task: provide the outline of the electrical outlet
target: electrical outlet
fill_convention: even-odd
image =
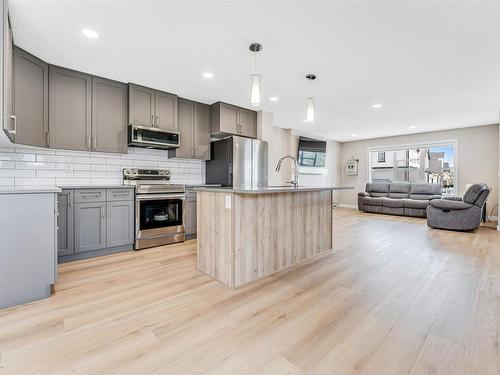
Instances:
[[[231,195],[226,195],[225,198],[225,208],[227,209],[231,209],[232,207],[232,199]]]

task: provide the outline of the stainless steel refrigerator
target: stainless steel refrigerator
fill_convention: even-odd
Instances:
[[[211,160],[206,162],[206,184],[220,184],[225,187],[242,188],[252,188],[268,186],[268,146],[267,142],[254,139],[236,136],[235,136],[211,142]]]

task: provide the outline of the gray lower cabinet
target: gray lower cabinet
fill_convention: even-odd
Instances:
[[[197,193],[189,189],[186,192],[186,197],[185,201],[186,207],[186,213],[185,218],[186,216],[185,227],[185,235],[192,237],[191,238],[196,236],[197,230]]]
[[[224,136],[228,134],[240,135],[253,138],[256,138],[257,134],[257,113],[254,111],[221,102],[216,102],[211,107],[210,130],[212,136]]]
[[[16,143],[41,147],[48,147],[48,121],[49,117],[48,110],[48,64],[23,50],[16,47],[14,51],[14,100],[13,104],[16,126]]]
[[[127,153],[128,141],[127,142],[128,106],[128,88],[126,84],[97,77],[92,77],[92,150],[104,152]]]
[[[74,253],[74,215],[73,192],[72,190],[65,190],[58,194],[58,219],[57,223],[58,231],[58,256],[70,255]]]
[[[106,230],[106,245],[108,248],[130,244],[134,241],[134,205],[133,201],[114,201],[106,203],[108,212]]]
[[[57,148],[75,150],[91,150],[91,88],[92,78],[90,75],[54,66],[49,66],[49,145],[53,148]]]
[[[58,195],[58,256],[62,257],[82,253],[119,247],[130,245],[130,250],[134,241],[134,189],[122,188],[109,188],[105,189],[93,188],[65,189]]]
[[[102,202],[94,202],[90,203],[75,203],[75,253],[97,250],[106,248],[106,204]]]
[[[193,159],[210,160],[210,106],[205,104],[179,98],[178,101],[178,125],[180,136],[180,148],[169,151],[169,157],[188,158]]]

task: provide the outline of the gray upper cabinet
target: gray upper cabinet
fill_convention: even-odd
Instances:
[[[128,88],[126,84],[97,77],[92,77],[92,150],[106,152],[127,153],[127,124]]]
[[[130,244],[134,242],[134,202],[130,200],[128,201],[112,201],[107,203],[107,220],[106,237],[107,235],[106,245],[108,248]]]
[[[3,1],[3,41],[2,39],[3,47],[3,71],[2,75],[3,83],[2,95],[3,115],[3,128],[11,141],[14,142],[16,135],[16,119],[13,110],[13,37],[9,14],[8,10],[7,1]]]
[[[88,203],[75,203],[75,220],[75,253],[102,249],[106,248],[106,203],[102,202],[90,202]]]
[[[156,97],[155,114],[156,118],[155,125],[158,128],[165,130],[178,131],[177,117],[177,113],[178,99],[177,95],[159,91],[156,91],[155,96]]]
[[[203,160],[210,160],[210,106],[205,104],[199,103],[194,103],[194,109],[193,146],[196,158]]]
[[[210,127],[212,136],[217,136],[229,134],[240,135],[255,138],[257,134],[257,116],[256,112],[221,102],[217,102],[211,106],[211,123]]]
[[[148,126],[159,128],[166,130],[177,131],[178,127],[178,115],[177,113],[178,99],[177,95],[172,94],[137,85],[129,83],[129,123],[137,125]]]
[[[92,80],[90,75],[54,66],[49,66],[49,147],[74,150],[91,150],[91,86]]]
[[[240,134],[247,137],[256,138],[257,136],[257,114],[255,111],[239,108],[238,113],[238,121]]]
[[[178,130],[180,134],[180,148],[169,151],[169,156],[172,157],[198,159],[205,160],[209,160],[210,156],[210,106],[205,104],[192,101],[186,99],[178,98]]]
[[[74,217],[73,194],[73,190],[65,190],[58,194],[58,211],[59,215],[57,224],[58,228],[58,256],[70,255],[74,253]]]
[[[193,156],[192,136],[193,116],[193,109],[194,105],[193,102],[188,100],[179,98],[178,103],[178,129],[180,136],[180,146],[177,150],[173,150],[172,149],[173,153],[169,152],[169,156],[183,158],[192,158]]]
[[[146,126],[154,126],[155,122],[155,90],[134,84],[129,84],[129,123],[132,124]]]
[[[16,120],[16,143],[35,146],[44,147],[48,147],[48,123],[49,119],[48,108],[48,64],[28,53],[16,47],[14,53],[14,113]]]

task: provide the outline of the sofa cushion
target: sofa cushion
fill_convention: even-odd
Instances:
[[[467,209],[473,206],[472,204],[461,201],[448,200],[444,199],[441,199],[437,200],[432,200],[430,203],[431,206],[442,210],[462,210]]]
[[[366,188],[365,190],[370,193],[389,193],[389,183],[368,183],[366,184]]]
[[[389,193],[388,196],[389,198],[398,199],[408,198],[409,196],[409,194],[407,193]]]
[[[407,183],[390,183],[389,189],[389,193],[404,193],[408,195],[410,191],[411,184]]]
[[[378,206],[382,206],[382,199],[384,198],[368,197],[364,197],[363,200],[363,204],[366,205]]]
[[[382,198],[381,198],[382,202],[382,205],[385,207],[399,208],[403,208],[403,199]]]
[[[403,206],[406,208],[420,209],[424,209],[429,205],[429,201],[427,200],[419,200],[407,199],[403,199]]]
[[[472,184],[465,192],[463,198],[464,202],[473,204],[479,196],[484,188],[483,184]]]
[[[441,185],[437,184],[423,183],[419,183],[411,185],[410,196],[411,199],[422,200],[436,199],[436,195],[441,197]]]

